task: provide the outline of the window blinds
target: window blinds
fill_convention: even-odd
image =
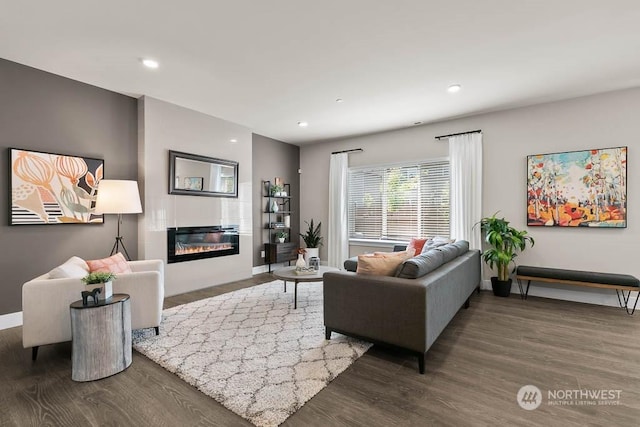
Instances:
[[[361,169],[353,169],[349,171],[348,207],[349,234],[350,238],[381,240],[408,240],[412,237],[425,236],[449,236],[449,190],[450,174],[448,161],[439,160],[406,165]]]

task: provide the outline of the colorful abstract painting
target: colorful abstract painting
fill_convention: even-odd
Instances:
[[[619,147],[559,153],[533,155],[527,156],[527,224],[531,226],[591,227],[626,227],[627,190],[626,183],[627,147]]]
[[[16,149],[11,148],[10,152],[11,170],[11,202],[10,225],[35,224],[90,224],[103,223],[103,216],[94,214],[95,203],[99,181],[103,178],[104,160]]]

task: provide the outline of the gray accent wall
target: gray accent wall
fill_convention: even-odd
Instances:
[[[22,311],[21,288],[24,282],[47,272],[73,255],[94,259],[108,256],[115,238],[117,222],[114,215],[106,215],[104,225],[31,225],[9,226],[10,195],[9,182],[9,147],[105,159],[105,179],[137,179],[137,122],[136,99],[2,59],[0,59],[0,166],[0,198],[2,202],[0,209],[0,270],[2,274],[0,285],[0,315]],[[132,259],[137,257],[137,215],[125,215],[121,232]]]
[[[253,203],[254,208],[253,223],[253,267],[263,265],[265,260],[261,256],[261,252],[264,248],[264,243],[267,243],[267,232],[265,228],[267,217],[263,213],[266,209],[266,199],[262,197],[261,188],[261,183],[264,179],[273,181],[275,177],[282,177],[285,183],[291,184],[291,208],[292,212],[290,236],[292,242],[299,243],[300,209],[300,179],[298,171],[299,167],[300,151],[299,147],[257,134],[253,134],[252,140],[253,152]]]

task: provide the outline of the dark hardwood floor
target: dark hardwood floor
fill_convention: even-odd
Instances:
[[[621,309],[531,297],[526,302],[513,295],[509,298],[498,298],[487,292],[472,296],[470,309],[459,312],[428,353],[425,375],[418,375],[416,358],[394,351],[374,347],[286,421],[284,426],[361,426],[424,425],[471,426],[526,425],[564,426],[581,425],[640,426],[640,346],[639,315],[629,316]],[[20,327],[0,331],[0,426],[7,426],[242,426],[250,424],[175,376],[134,351],[132,366],[120,374],[96,382],[76,383],[71,380],[70,343],[41,347],[37,362],[31,363],[30,350],[22,348]],[[619,405],[551,406],[546,403],[546,390],[611,389],[621,390]],[[269,274],[261,274],[251,279],[168,298],[164,304],[168,307],[273,280]],[[538,409],[527,411],[517,406],[516,395],[521,386],[532,384],[542,389],[545,401]]]

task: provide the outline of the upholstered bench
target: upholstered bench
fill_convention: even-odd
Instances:
[[[530,266],[518,266],[516,272],[516,277],[522,299],[527,299],[529,288],[532,281],[544,283],[555,283],[616,290],[619,304],[621,308],[625,308],[628,314],[633,315],[640,296],[640,280],[633,276],[624,274],[605,273]],[[629,299],[632,291],[638,293],[633,308],[629,307]],[[524,289],[522,281],[527,280],[526,290]]]

